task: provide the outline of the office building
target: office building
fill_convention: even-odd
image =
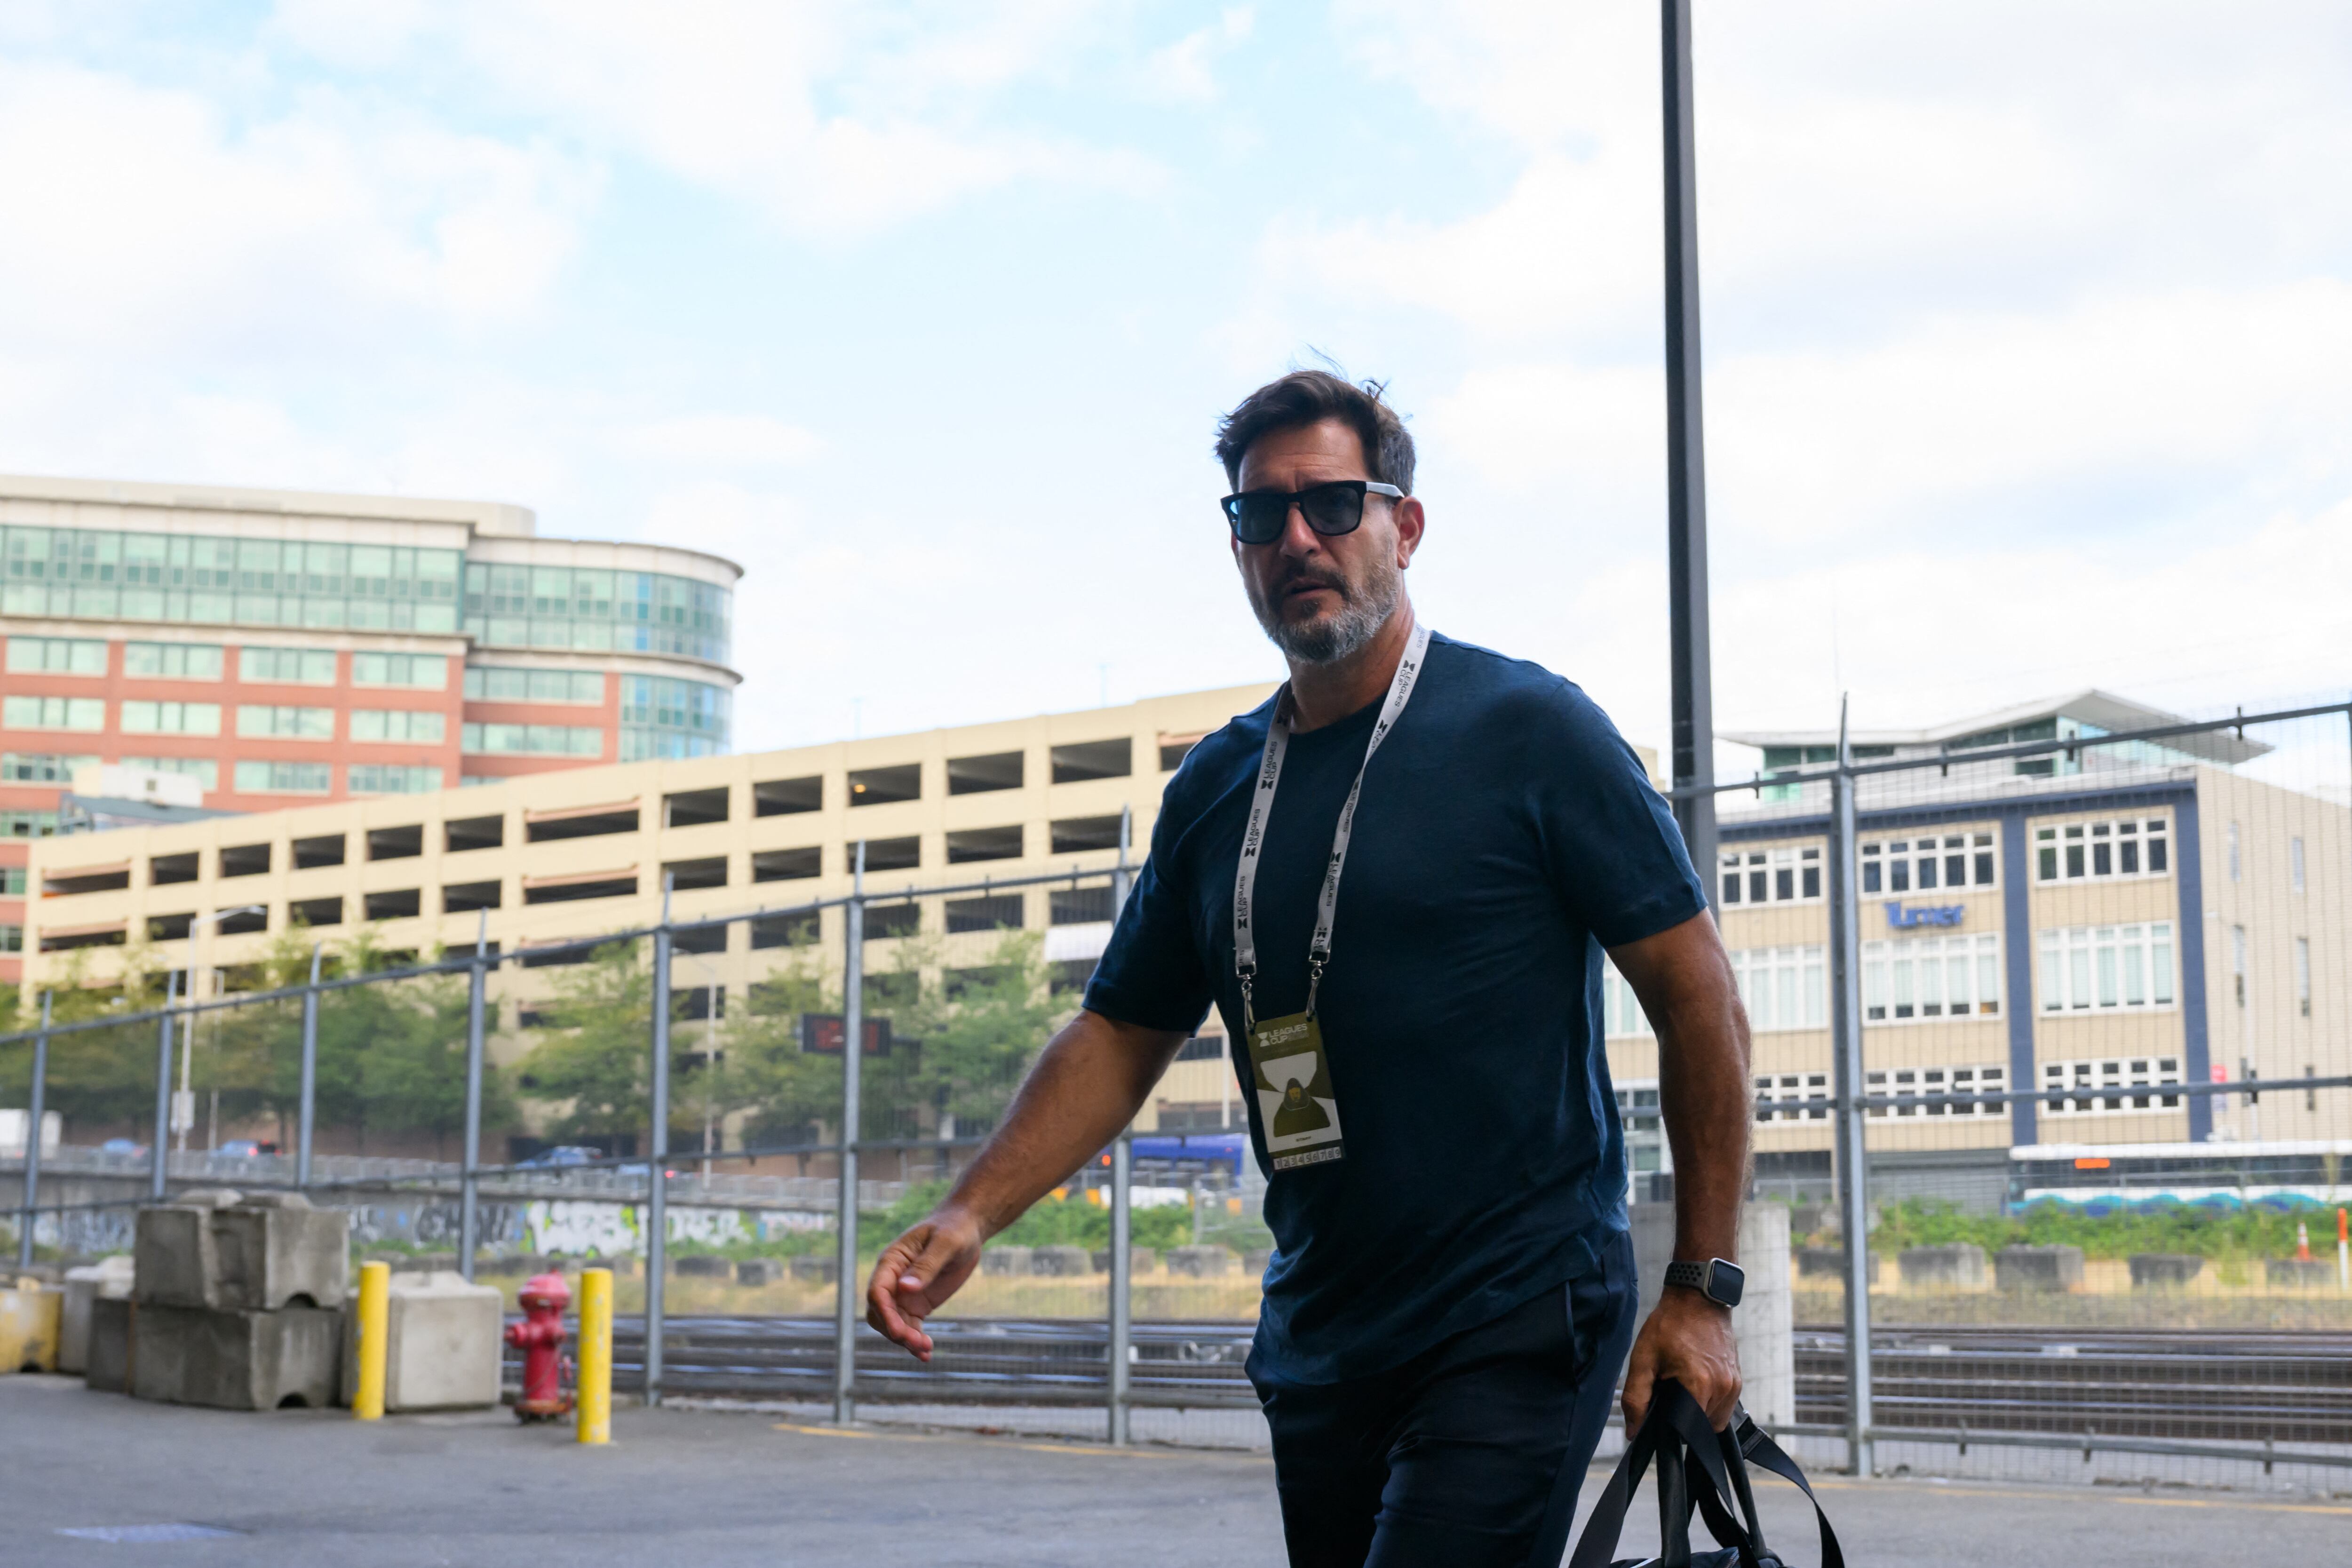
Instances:
[[[1971,750],[2162,726],[2176,717],[2103,692],[2090,691],[1923,730],[1854,734],[1856,761],[1933,758],[1937,766],[1859,778],[1860,987],[1868,1093],[1922,1099],[1871,1113],[1873,1161],[1895,1173],[1888,1192],[2020,1197],[2011,1177],[2082,1159],[2101,1174],[2130,1162],[2115,1150],[2220,1143],[2275,1145],[2317,1168],[2330,1143],[2352,1156],[2352,1100],[2284,1089],[2296,1079],[2352,1074],[2352,996],[2346,993],[2347,885],[2352,816],[2343,805],[2242,772],[2271,748],[2226,731],[2031,757],[1969,762]],[[1715,898],[1754,1035],[1759,1176],[1828,1182],[1829,1113],[1801,1105],[1832,1089],[1826,783],[1762,783],[1753,795],[1722,796]],[[1612,1057],[1622,1093],[1654,1107],[1655,1046],[1628,989],[1612,971],[1607,988]],[[1834,761],[1834,732],[1741,732],[1724,737],[1762,750],[1765,773]],[[2276,1086],[2277,1092],[2188,1096],[2179,1085],[2226,1081]],[[1964,1097],[2011,1090],[2045,1091],[2007,1105]],[[1642,1163],[1661,1163],[1653,1108]]]
[[[593,764],[722,753],[730,748],[732,563],[693,549],[540,538],[530,510],[501,504],[123,482],[0,477],[0,984],[19,978],[27,843],[57,831],[58,798],[79,768],[111,763],[193,780],[203,807],[244,813],[356,797],[400,796]]]

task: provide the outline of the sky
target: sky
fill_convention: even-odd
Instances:
[[[1623,1],[1204,5],[1034,0],[845,5],[583,0],[289,0],[275,5],[0,0],[0,471],[490,499],[534,508],[545,534],[683,543],[736,559],[739,751],[971,722],[1279,677],[1232,574],[1210,446],[1217,415],[1286,368],[1322,363],[1383,382],[1417,437],[1430,533],[1409,580],[1425,620],[1579,680],[1642,742],[1667,733],[1657,9]],[[1844,691],[1860,726],[1911,726],[2095,685],[2184,712],[2345,692],[2352,613],[2352,10],[2336,4],[1699,2],[1694,31],[1717,727],[1831,727]]]

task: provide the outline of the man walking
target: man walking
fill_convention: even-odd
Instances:
[[[1750,1114],[1746,1022],[1703,892],[1665,806],[1608,720],[1577,688],[1537,667],[1434,635],[1416,620],[1402,578],[1425,533],[1411,437],[1375,388],[1300,371],[1254,392],[1220,426],[1231,547],[1253,609],[1290,668],[1283,691],[1195,746],[1167,788],[1150,855],[1076,1017],[1050,1042],[996,1133],[935,1213],[885,1250],[868,1289],[868,1321],[922,1358],[931,1348],[921,1324],[971,1273],[982,1244],[1118,1135],[1213,1004],[1235,1045],[1276,1246],[1248,1373],[1266,1409],[1290,1562],[1298,1565],[1557,1564],[1621,1365],[1628,1420],[1639,1422],[1655,1378],[1676,1377],[1722,1425],[1740,1386],[1728,1316],[1739,1282],[1732,1259]],[[1657,1034],[1664,1114],[1676,1167],[1676,1265],[1637,1342],[1622,1136],[1602,1050],[1599,973],[1603,948],[1634,988]]]

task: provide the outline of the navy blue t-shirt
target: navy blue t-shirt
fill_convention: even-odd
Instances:
[[[1706,904],[1667,805],[1607,718],[1578,687],[1532,664],[1436,636],[1412,700],[1366,773],[1318,1007],[1344,1138],[1344,1158],[1271,1174],[1265,1211],[1275,1238],[1253,1364],[1288,1381],[1324,1383],[1381,1372],[1589,1270],[1603,1230],[1625,1226],[1622,1136],[1602,1048],[1601,952],[1681,924]],[[1199,742],[1168,785],[1146,863],[1087,994],[1087,1009],[1147,1028],[1193,1031],[1213,1001],[1224,1019],[1262,1172],[1265,1135],[1248,1079],[1231,921],[1234,870],[1273,700]],[[1339,813],[1381,704],[1375,702],[1342,721],[1293,736],[1270,816],[1255,889],[1257,1017],[1279,1017],[1305,1007],[1314,906]]]

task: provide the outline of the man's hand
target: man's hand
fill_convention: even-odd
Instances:
[[[1656,1381],[1675,1379],[1697,1401],[1717,1430],[1727,1428],[1742,1386],[1729,1310],[1687,1287],[1669,1286],[1642,1328],[1628,1362],[1622,1398],[1628,1438],[1638,1430],[1647,1414]]]
[[[924,1320],[959,1289],[979,1262],[984,1233],[977,1217],[961,1207],[945,1205],[906,1232],[882,1252],[866,1290],[867,1321],[876,1330],[928,1363],[934,1342],[922,1327]]]

